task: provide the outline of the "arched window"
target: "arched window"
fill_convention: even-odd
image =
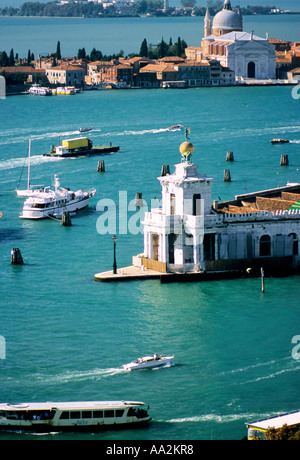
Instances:
[[[290,235],[289,233],[289,237],[293,238],[292,239],[292,243],[293,255],[298,255],[299,252],[298,247],[298,237],[295,233],[291,233]]]
[[[268,235],[263,235],[260,239],[259,255],[262,257],[269,256],[271,255],[271,237]]]

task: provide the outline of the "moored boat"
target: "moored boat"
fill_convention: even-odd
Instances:
[[[174,359],[174,355],[170,356],[160,356],[156,354],[153,354],[155,355],[142,357],[136,360],[124,365],[123,366],[124,369],[129,371],[134,370],[151,368],[155,368],[170,364],[172,364]]]
[[[43,155],[48,156],[60,157],[64,158],[81,156],[94,155],[100,155],[106,153],[116,152],[119,150],[119,146],[107,145],[102,145],[94,146],[91,140],[87,138],[83,137],[74,138],[63,140],[61,145],[56,146],[52,146],[50,152]]]
[[[46,87],[41,87],[41,86],[37,84],[33,84],[29,89],[27,93],[31,95],[48,96],[52,95],[52,92],[50,88]]]
[[[272,144],[285,143],[289,143],[290,141],[286,139],[272,139],[271,142]]]
[[[91,198],[95,195],[96,191],[95,189],[90,190],[85,192],[81,190],[73,191],[60,187],[59,177],[55,176],[55,189],[51,191],[50,187],[45,187],[43,191],[35,193],[33,196],[30,196],[25,200],[20,218],[25,219],[42,219],[51,217],[56,218],[62,216],[63,212],[76,212],[87,207]]]
[[[144,402],[132,401],[77,401],[75,402],[56,402],[34,403],[11,404],[5,403],[0,405],[0,430],[15,430],[20,431],[43,432],[68,431],[73,432],[78,431],[95,432],[107,429],[116,429],[128,427],[133,427],[147,424],[151,419],[148,413]]]

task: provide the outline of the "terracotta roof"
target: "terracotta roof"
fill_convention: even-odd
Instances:
[[[25,73],[29,74],[38,73],[45,73],[45,70],[43,69],[35,69],[30,66],[12,66],[8,67],[0,67],[0,72],[1,74],[4,70],[5,73]]]
[[[67,63],[58,66],[52,67],[49,69],[47,70],[85,70],[82,67],[73,65]]]
[[[173,67],[168,64],[149,64],[144,67],[140,69],[140,72],[155,72],[170,71],[174,71]]]
[[[158,60],[160,61],[158,62],[170,63],[174,63],[185,62],[185,59],[182,58],[177,56],[167,56]]]
[[[209,62],[205,61],[201,62],[195,61],[187,61],[189,62],[184,62],[176,64],[175,65],[179,67],[210,67],[210,66]]]

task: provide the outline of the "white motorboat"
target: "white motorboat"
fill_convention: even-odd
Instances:
[[[78,431],[95,432],[107,429],[116,429],[137,426],[147,424],[151,420],[144,402],[132,401],[77,401],[73,402],[57,402],[10,404],[0,404],[0,430],[10,430],[38,432],[68,431],[73,432]]]
[[[85,127],[87,128],[80,127],[79,130],[80,133],[92,131],[93,128],[91,127]]]
[[[181,131],[183,128],[183,126],[179,124],[178,125],[174,125],[169,127],[169,128],[166,129],[169,131]]]
[[[16,189],[17,196],[22,197],[32,196],[39,192],[43,191],[43,187],[38,185],[34,186],[30,186],[30,167],[31,147],[31,139],[29,140],[28,159],[28,165],[27,184],[27,189]],[[20,183],[21,178],[21,176],[19,181]]]
[[[22,212],[19,218],[26,219],[41,219],[51,217],[56,218],[62,216],[63,212],[76,212],[87,207],[90,200],[96,193],[96,189],[92,189],[84,192],[83,190],[72,191],[68,189],[60,187],[59,179],[55,174],[55,190],[51,190],[50,187],[45,187],[43,191],[36,193],[25,200]]]
[[[170,356],[160,356],[156,354],[152,355],[154,356],[147,356],[139,358],[136,360],[124,365],[123,366],[124,369],[129,371],[133,370],[144,369],[162,367],[160,366],[168,365],[172,364],[174,357],[174,355]]]
[[[33,95],[45,96],[49,96],[52,95],[52,91],[50,88],[46,87],[42,87],[38,84],[35,84],[31,86],[28,91],[28,94]]]

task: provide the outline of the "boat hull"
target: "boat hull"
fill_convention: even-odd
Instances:
[[[84,156],[96,155],[100,155],[119,151],[119,146],[108,146],[102,145],[104,146],[99,146],[91,148],[92,149],[74,150],[73,152],[69,152],[62,155],[50,152],[44,154],[44,156],[58,157],[65,158]]]
[[[26,219],[39,220],[53,217],[61,215],[64,212],[76,212],[82,210],[88,206],[89,202],[92,197],[89,196],[80,201],[73,203],[67,204],[65,207],[61,208],[57,206],[52,208],[47,209],[46,211],[38,210],[34,210],[30,209],[26,210],[23,209],[22,213],[20,216],[21,219]]]
[[[142,428],[148,426],[151,420],[150,416],[148,420],[136,421],[121,423],[100,423],[91,425],[75,424],[71,426],[60,426],[50,423],[45,423],[33,424],[26,426],[18,426],[9,424],[0,426],[0,431],[11,431],[36,433],[65,432],[77,432],[94,433],[112,430],[116,431],[120,430]]]
[[[161,367],[165,365],[169,365],[173,363],[174,356],[170,356],[168,357],[164,357],[157,360],[151,360],[143,362],[133,362],[123,365],[124,369],[129,371],[136,370],[149,369],[154,368]]]

